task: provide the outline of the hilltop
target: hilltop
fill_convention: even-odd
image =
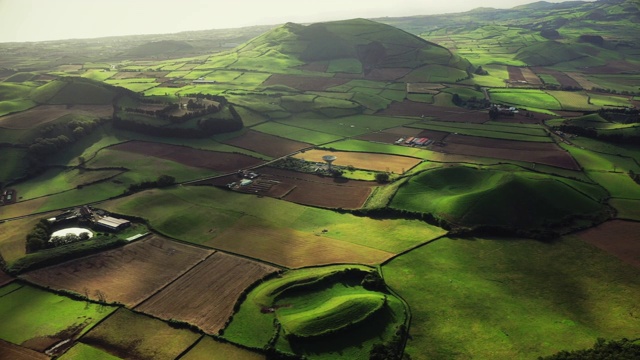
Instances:
[[[289,23],[276,28],[248,42],[237,49],[238,58],[253,58],[264,57],[289,61],[294,66],[339,60],[361,70],[366,74],[376,68],[415,68],[427,65],[439,65],[465,71],[471,68],[471,63],[451,53],[448,49],[392,26],[365,19],[348,20],[304,25]],[[357,72],[350,70],[344,72]]]

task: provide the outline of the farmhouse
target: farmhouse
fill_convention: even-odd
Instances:
[[[111,230],[118,231],[130,226],[130,221],[122,219],[114,218],[115,217],[106,216],[97,221],[96,224]]]

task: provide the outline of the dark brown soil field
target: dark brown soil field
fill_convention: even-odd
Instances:
[[[605,65],[591,67],[584,69],[584,73],[597,74],[611,74],[632,73],[636,73],[638,70],[637,65],[625,61],[617,60],[615,61],[611,61]]]
[[[328,77],[316,77],[302,76],[279,74],[272,74],[261,86],[280,85],[284,85],[303,91],[323,91],[331,87],[341,85],[349,81],[349,79]]]
[[[197,326],[209,334],[216,334],[224,327],[227,320],[233,313],[234,306],[242,292],[250,285],[269,274],[279,270],[277,268],[236,256],[218,252],[196,266],[187,273],[136,308],[138,310],[166,320],[173,319],[186,322]]]
[[[613,220],[577,234],[582,240],[595,246],[619,258],[623,261],[637,268],[640,268],[640,223],[636,222],[617,220]]]
[[[53,121],[65,115],[71,114],[86,115],[90,115],[98,117],[108,117],[112,115],[113,109],[111,105],[76,105],[68,109],[65,105],[41,105],[34,108],[22,112],[0,117],[0,127],[11,129],[29,129],[38,125]]]
[[[95,300],[103,300],[109,302],[117,302],[130,306],[135,306],[190,269],[213,252],[213,250],[207,250],[171,241],[156,235],[152,235],[146,238],[123,247],[30,272],[22,276],[27,280],[48,288],[73,291]]]
[[[7,274],[1,270],[0,271],[0,286],[6,285],[7,283],[11,282],[14,278]]]
[[[507,68],[509,76],[509,81],[514,82],[525,82],[527,81],[523,74],[522,73],[520,68],[518,67],[512,66],[508,66]]]
[[[366,201],[376,183],[371,182],[332,178],[280,169],[272,168],[265,168],[260,171],[267,176],[281,183],[279,187],[270,190],[268,195],[274,197],[281,197],[284,195],[285,200],[302,204],[307,205],[331,208],[358,209],[362,207]]]
[[[531,69],[527,67],[528,68],[520,68],[520,70],[526,81],[531,85],[542,85],[542,81],[540,79]]]
[[[431,130],[423,130],[415,137],[420,137],[418,138],[424,137],[428,138],[434,141],[441,141],[447,137],[450,133],[446,132]]]
[[[333,164],[340,166],[347,166],[351,165],[357,169],[371,170],[376,171],[391,172],[399,174],[409,170],[421,162],[421,160],[416,158],[395,155],[359,152],[319,150],[314,149],[294,155],[294,157],[308,161],[324,163],[323,156],[328,155],[333,155],[337,157]]]
[[[454,107],[444,107],[418,102],[414,102],[407,99],[402,102],[394,102],[386,109],[380,112],[381,115],[422,117],[420,116],[433,117],[441,121],[460,122],[483,123],[489,120],[488,112],[484,111],[478,111],[470,110]]]
[[[50,358],[44,354],[37,352],[33,350],[22,347],[0,339],[0,359],[15,360],[47,360]]]
[[[160,158],[177,162],[189,166],[211,169],[216,171],[229,172],[262,164],[263,160],[240,154],[210,151],[195,149],[183,146],[141,141],[132,141],[115,145],[109,148],[109,149],[136,153]]]
[[[562,87],[570,87],[581,88],[580,84],[575,80],[566,74],[562,72],[542,67],[533,67],[532,70],[537,74],[546,74],[554,76],[559,83],[560,83]]]
[[[278,157],[290,154],[299,150],[311,147],[312,145],[305,143],[279,137],[250,130],[241,136],[224,142],[231,145],[257,152],[272,157]]]
[[[574,170],[580,170],[579,166],[569,153],[563,150],[553,143],[528,142],[486,138],[473,136],[455,135],[452,134],[446,138],[446,146],[442,147],[434,147],[433,150],[445,153],[472,156],[488,157],[502,159],[537,163]]]

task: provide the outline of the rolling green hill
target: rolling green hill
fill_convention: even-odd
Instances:
[[[112,103],[114,99],[118,94],[122,94],[136,97],[135,93],[129,90],[86,78],[76,77],[64,77],[52,81],[33,90],[31,94],[31,99],[40,104],[56,104],[79,105],[107,105]]]
[[[456,166],[427,171],[414,177],[399,189],[391,204],[392,208],[421,213],[428,213],[451,224],[464,227],[482,227],[536,233],[552,227],[571,227],[581,224],[576,216],[595,219],[602,215],[603,207],[599,202],[605,194],[600,187],[571,180],[524,172],[510,172],[490,170],[480,170],[470,167]]]
[[[254,39],[238,49],[237,54],[239,60],[233,66],[246,63],[248,58],[254,59],[262,57],[279,60],[278,64],[290,67],[312,62],[339,60],[348,68],[345,72],[353,72],[353,62],[346,59],[356,59],[361,65],[365,72],[375,68],[414,68],[426,65],[441,65],[465,71],[470,67],[470,63],[453,54],[445,48],[394,27],[364,19],[348,20],[313,24],[307,26],[291,23],[285,24]]]

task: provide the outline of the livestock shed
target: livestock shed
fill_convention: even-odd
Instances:
[[[124,219],[120,219],[108,216],[106,216],[97,221],[96,224],[111,230],[118,231],[130,226],[130,221]]]

